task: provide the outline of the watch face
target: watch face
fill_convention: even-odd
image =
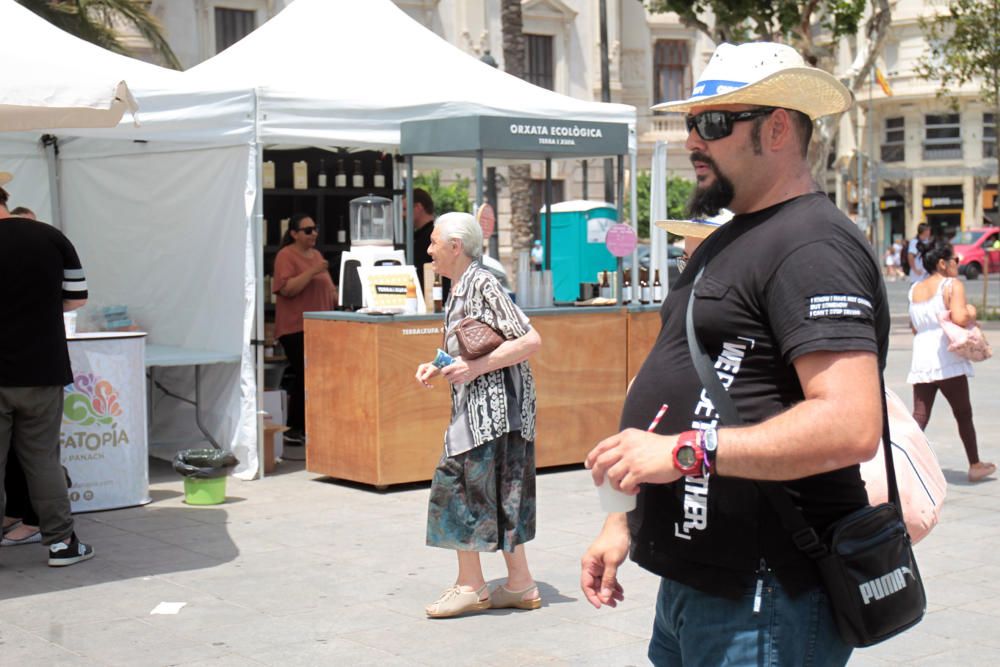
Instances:
[[[697,461],[697,460],[694,448],[690,446],[683,446],[677,450],[677,462],[684,468],[691,468]]]

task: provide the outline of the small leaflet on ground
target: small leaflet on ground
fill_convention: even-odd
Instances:
[[[149,614],[154,615],[160,614],[163,615],[175,615],[188,603],[184,602],[160,602]]]

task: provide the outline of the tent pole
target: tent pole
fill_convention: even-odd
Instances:
[[[262,229],[263,221],[262,156],[262,144],[255,142],[255,177],[257,188],[255,196],[252,235],[254,239],[255,274],[255,340],[254,348],[256,364],[256,441],[258,468],[256,479],[263,479],[265,475],[264,468],[264,417],[263,400],[265,388],[264,344],[265,340],[264,308],[263,247]]]
[[[552,239],[551,235],[552,231],[551,224],[551,207],[553,195],[552,188],[552,162],[551,157],[545,157],[545,238],[546,240],[544,250],[544,269],[551,272],[551,253]]]
[[[638,207],[637,200],[637,179],[638,175],[637,158],[637,151],[633,148],[630,152],[630,224],[638,237],[637,216]],[[633,269],[635,266],[635,261],[633,261]],[[633,256],[637,258],[637,253]],[[620,280],[624,277],[619,276]]]
[[[48,175],[50,197],[51,217],[50,223],[56,228],[62,230],[63,228],[61,212],[61,204],[60,187],[58,173],[58,139],[55,135],[45,134],[41,139],[45,151]]]
[[[497,200],[496,171],[496,167],[487,167],[486,172],[486,201],[490,204],[493,209],[495,217],[497,215],[498,205]],[[498,226],[495,225],[494,230],[488,241],[489,252],[491,256],[499,260],[498,234],[499,236]]]
[[[254,90],[254,143],[252,144],[254,153],[254,182],[256,190],[254,200],[253,221],[251,235],[253,242],[255,270],[255,320],[254,333],[252,337],[256,370],[256,434],[257,468],[256,479],[264,479],[264,414],[263,403],[265,384],[264,348],[265,337],[264,304],[263,252],[264,248],[263,219],[263,194],[262,179],[263,147],[259,139],[261,115],[259,97],[259,90]]]
[[[413,155],[407,155],[406,160],[407,170],[405,187],[406,195],[406,220],[405,224],[406,252],[405,257],[408,265],[413,265],[413,259],[414,232],[413,225]]]
[[[620,154],[617,157],[617,197],[616,206],[618,213],[618,220],[620,223],[625,221],[624,197],[624,166],[625,164],[624,155]],[[618,305],[621,305],[621,288],[623,273],[623,262],[621,258],[618,259],[618,278],[619,282],[616,290],[618,294]],[[634,195],[632,205],[634,208]]]
[[[480,149],[476,151],[476,182],[475,205],[474,215],[477,215],[483,202],[484,179],[483,166],[483,151]]]

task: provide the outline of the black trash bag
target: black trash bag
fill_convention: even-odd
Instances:
[[[206,448],[200,449],[183,450],[177,453],[173,460],[173,467],[181,476],[199,479],[212,479],[226,476],[231,468],[235,467],[239,462],[232,452]]]

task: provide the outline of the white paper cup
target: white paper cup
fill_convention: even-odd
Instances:
[[[63,312],[65,332],[67,338],[76,334],[77,314],[76,312]]]
[[[598,488],[598,493],[600,502],[601,510],[606,513],[619,513],[633,511],[636,507],[636,496],[627,494],[617,490],[612,487],[608,478],[605,477],[604,481]]]

